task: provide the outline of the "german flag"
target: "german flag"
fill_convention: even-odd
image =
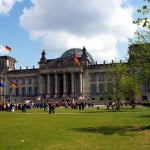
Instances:
[[[11,48],[10,47],[6,45],[5,48],[6,51],[11,51]]]
[[[80,69],[81,66],[80,61],[79,60],[75,52],[74,51],[74,56],[73,57],[75,62]]]
[[[15,88],[17,88],[17,84],[15,82],[11,82],[10,85],[11,86]]]

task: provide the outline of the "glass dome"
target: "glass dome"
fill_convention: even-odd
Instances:
[[[83,49],[77,48],[74,48],[70,49],[64,52],[61,56],[61,58],[73,58],[74,51],[76,53],[78,57],[81,57],[83,53]],[[90,64],[94,64],[94,60],[91,55],[87,52],[87,56],[90,63]]]

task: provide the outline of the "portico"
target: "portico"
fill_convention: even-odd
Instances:
[[[40,90],[40,95],[47,98],[60,98],[68,96],[75,97],[76,97],[82,94],[82,74],[78,72],[74,73],[75,72],[66,72],[60,73],[59,71],[58,73],[54,73],[42,74],[39,76],[39,81],[42,81],[39,83],[41,83],[39,88]]]

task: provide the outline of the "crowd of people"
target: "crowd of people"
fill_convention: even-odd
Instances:
[[[13,103],[7,102],[9,103],[1,103],[0,106],[0,111],[14,112],[16,110],[22,110],[22,112],[26,112],[26,109],[30,109],[31,107],[31,105],[26,103]]]
[[[27,109],[36,108],[43,109],[44,111],[49,113],[49,114],[53,113],[54,115],[55,109],[56,108],[61,107],[74,109],[83,110],[87,107],[94,107],[94,104],[91,102],[83,102],[67,101],[64,100],[60,101],[44,101],[44,100],[40,102],[23,103],[10,103],[12,102],[2,103],[0,105],[0,111],[14,112],[16,110],[21,110],[22,112],[26,112]]]
[[[57,101],[47,101],[43,100],[39,102],[21,103],[14,102],[14,103],[9,102],[5,103],[0,103],[0,111],[14,112],[16,110],[21,110],[22,112],[26,112],[28,108],[29,109],[33,108],[38,109],[42,109],[50,114],[54,114],[56,108],[61,107],[74,109],[83,110],[88,107],[94,107],[94,105],[92,101],[88,102],[84,101],[73,101],[75,100],[69,101],[65,100]],[[109,110],[111,107],[112,109],[113,110],[117,109],[118,106],[117,103],[109,101],[108,102],[103,105],[105,105],[107,110]],[[125,105],[123,106],[127,106],[132,105],[128,102],[124,102],[126,103],[120,103],[120,106],[118,107]],[[97,110],[101,109],[100,108],[100,106],[97,106]],[[134,105],[139,105],[136,103],[134,103]]]

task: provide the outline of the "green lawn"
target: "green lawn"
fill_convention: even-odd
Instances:
[[[121,112],[109,112],[104,109],[96,110],[96,108],[90,108],[83,111],[74,110],[66,109],[59,108],[54,115],[46,113],[42,110],[38,109],[27,110],[27,112],[23,113],[19,111],[9,113],[7,112],[0,112],[0,150],[150,150],[150,108],[146,107],[138,107],[134,110],[129,108],[127,109],[122,109]]]

